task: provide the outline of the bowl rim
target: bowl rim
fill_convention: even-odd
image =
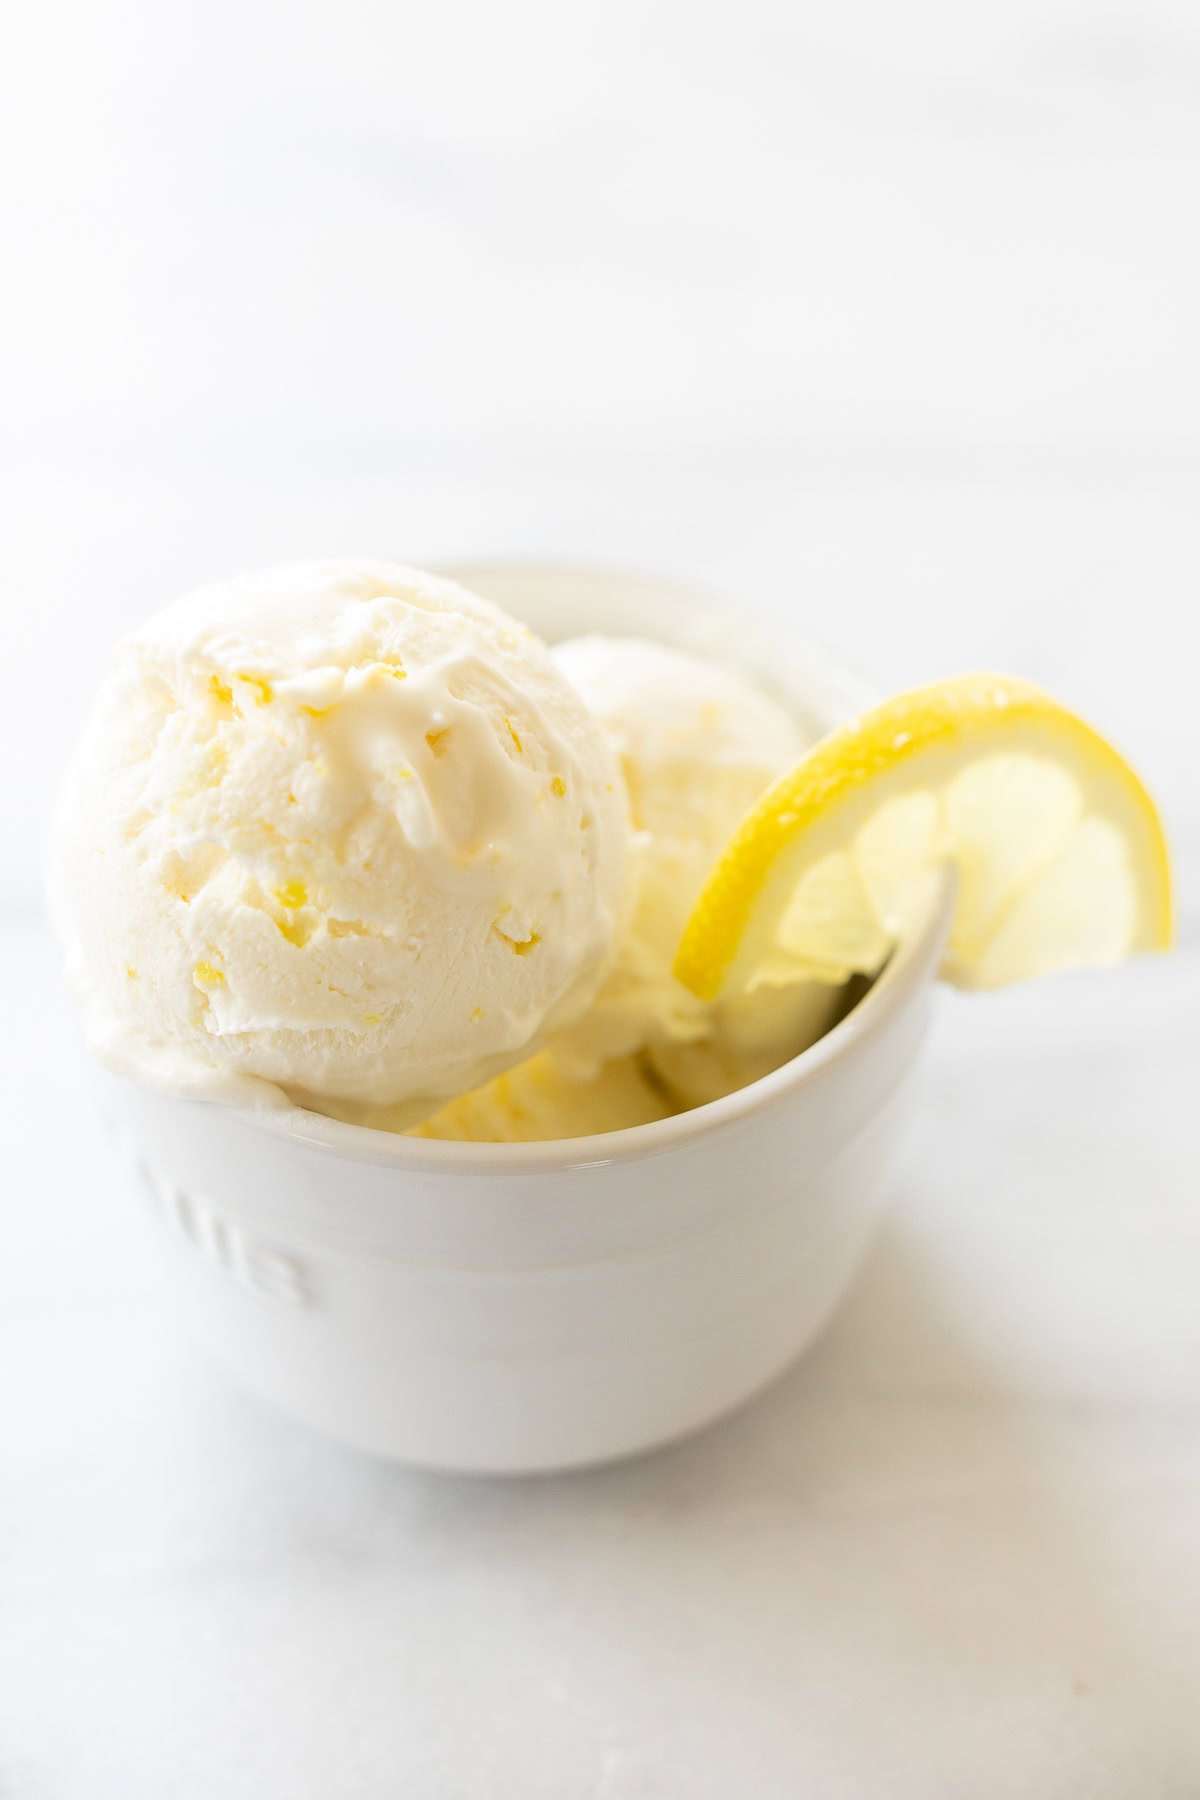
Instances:
[[[557,599],[569,590],[611,596],[614,590],[672,610],[678,625],[685,616],[688,624],[660,639],[654,629],[623,630],[613,635],[644,635],[656,641],[681,644],[702,654],[711,648],[708,635],[715,631],[723,648],[735,637],[741,649],[751,646],[743,666],[768,690],[796,708],[796,696],[780,690],[771,663],[752,649],[802,651],[805,687],[814,715],[830,726],[882,698],[871,672],[843,651],[832,649],[822,636],[774,622],[757,607],[738,612],[734,597],[718,586],[656,572],[647,566],[567,557],[510,557],[482,555],[438,560],[428,565],[431,573],[486,595],[498,580],[504,592],[499,604],[512,606],[507,590],[512,583],[552,590]]]

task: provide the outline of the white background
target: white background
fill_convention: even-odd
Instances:
[[[210,4],[38,6],[11,18],[1,65],[0,569],[4,670],[0,907],[13,1121],[0,1292],[0,1792],[27,1800],[376,1795],[586,1800],[1006,1795],[1168,1800],[1200,1791],[1200,1251],[1196,1017],[1200,996],[1200,495],[1200,19],[1189,5],[721,3]],[[891,1224],[847,1310],[816,1355],[742,1418],[677,1451],[606,1475],[526,1486],[454,1484],[368,1466],[261,1414],[180,1352],[157,1313],[94,1128],[38,910],[44,813],[77,716],[114,634],[181,589],[248,564],[343,550],[422,560],[512,553],[598,559],[704,582],[843,649],[890,686],[982,664],[1039,678],[1114,734],[1160,791],[1177,848],[1184,947],[1174,961],[945,1009]]]

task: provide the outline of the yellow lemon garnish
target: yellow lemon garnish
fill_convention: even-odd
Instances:
[[[674,969],[679,981],[704,1000],[802,976],[834,982],[878,971],[928,890],[930,872],[949,864],[957,873],[956,903],[942,976],[960,987],[991,987],[1071,966],[1105,964],[1170,945],[1172,926],[1171,880],[1165,834],[1150,794],[1116,750],[1092,728],[1033,686],[1004,676],[964,676],[897,696],[830,734],[765,794],[740,825],[714,869],[685,927]]]

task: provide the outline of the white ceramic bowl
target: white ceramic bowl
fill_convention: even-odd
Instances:
[[[819,1331],[850,1283],[879,1213],[949,915],[946,889],[934,910],[852,1013],[807,1052],[748,1088],[688,1114],[605,1136],[533,1145],[477,1145],[405,1139],[295,1110],[255,1114],[167,1096],[101,1071],[101,1103],[143,1185],[179,1313],[246,1386],[317,1429],[371,1452],[456,1470],[521,1472],[595,1463],[645,1449],[702,1426],[743,1401],[785,1367]],[[588,629],[627,630],[704,647],[731,646],[824,727],[865,697],[853,678],[816,666],[803,647],[749,641],[744,625],[679,589],[592,572],[510,568],[453,570],[553,639]]]

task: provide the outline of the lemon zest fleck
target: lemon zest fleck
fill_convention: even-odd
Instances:
[[[233,678],[255,690],[257,697],[256,704],[263,705],[270,704],[274,699],[274,690],[272,684],[267,678],[246,672],[240,672]]]
[[[274,889],[275,896],[281,905],[289,909],[295,909],[306,905],[308,900],[308,890],[302,881],[293,879]]]
[[[309,926],[299,919],[275,920],[277,928],[282,936],[296,947],[304,947],[312,936],[312,931]]]

